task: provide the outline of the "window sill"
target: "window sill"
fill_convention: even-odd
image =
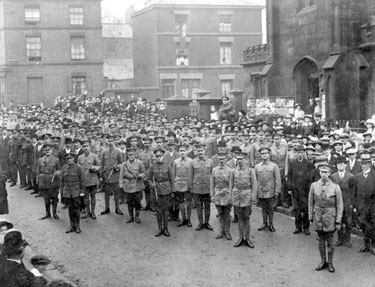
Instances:
[[[298,17],[302,17],[308,14],[310,14],[317,11],[317,6],[315,3],[315,5],[308,7],[303,8],[297,12],[296,16]]]
[[[25,20],[25,25],[39,25],[40,24],[40,20]]]

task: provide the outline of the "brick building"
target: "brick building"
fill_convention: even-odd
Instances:
[[[133,69],[133,49],[132,28],[129,24],[123,23],[103,23],[102,33],[103,39],[103,56],[104,66],[103,66],[105,82],[106,94],[112,93],[117,95],[121,95],[124,89],[131,87],[134,76]]]
[[[364,119],[372,115],[375,111],[374,93],[375,89],[375,64],[374,60],[375,26],[375,5],[373,0],[356,1],[352,0],[334,0],[330,1],[322,0],[267,0],[267,45],[250,46],[244,50],[244,68],[248,75],[245,92],[249,97],[262,98],[292,97],[307,110],[309,98],[320,98],[326,117],[339,120],[358,119]]]
[[[48,106],[53,104],[54,100],[57,96],[65,96],[71,94],[83,94],[86,90],[88,96],[99,94],[103,88],[103,63],[101,17],[101,0],[68,0],[64,1],[50,0],[0,0],[0,85],[1,101],[19,103],[43,103]]]
[[[200,110],[200,116],[208,115],[210,105],[219,105],[221,96],[236,88],[243,89],[246,76],[241,65],[242,61],[242,51],[244,47],[255,44],[262,41],[261,10],[265,7],[248,3],[252,1],[236,0],[231,1],[221,0],[198,1],[194,0],[158,0],[148,7],[136,12],[132,16],[134,47],[134,88],[138,88],[140,96],[152,99],[158,98],[165,99],[170,107],[169,111],[171,116],[189,113],[189,103],[197,96],[197,92],[204,90],[210,94],[197,101],[202,103]]]

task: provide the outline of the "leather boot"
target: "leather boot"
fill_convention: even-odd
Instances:
[[[163,221],[164,231],[163,231],[165,236],[169,237],[170,235],[169,231],[168,230],[168,214],[169,213],[165,212],[163,214]]]
[[[157,212],[157,218],[158,230],[155,234],[155,237],[159,237],[160,236],[163,234],[162,221],[162,215],[161,213]]]
[[[78,209],[76,210],[75,211],[75,223],[76,233],[81,233],[80,224],[80,210]]]
[[[220,231],[218,235],[217,235],[215,239],[220,239],[224,237],[225,233],[225,229],[224,218],[223,220],[222,216],[219,216],[220,227]]]
[[[250,248],[254,248],[254,245],[249,238],[250,232],[250,222],[248,221],[244,223],[244,237],[245,237],[244,241],[246,245]]]
[[[225,218],[224,224],[225,232],[225,236],[227,240],[232,240],[232,238],[230,232],[231,218],[228,214],[227,218]]]
[[[132,206],[128,204],[128,210],[129,216],[130,218],[125,222],[128,223],[134,222],[134,217],[133,206]]]
[[[332,263],[333,257],[334,252],[333,251],[329,251],[331,252],[328,252],[328,271],[332,273],[335,272],[335,269]]]
[[[140,213],[140,209],[135,209],[135,222],[138,224],[142,223],[141,222],[140,218],[139,217]]]
[[[59,219],[59,216],[57,214],[57,204],[53,204],[52,208],[53,210],[53,218],[55,219]]]
[[[275,229],[273,225],[273,212],[274,211],[270,212],[269,217],[269,231],[271,232],[275,232]]]
[[[41,216],[40,220],[44,220],[50,218],[51,218],[50,205],[50,203],[46,203],[48,204],[45,204],[46,213],[42,218]]]
[[[327,268],[328,266],[328,264],[326,260],[326,251],[325,242],[323,242],[319,241],[319,250],[321,258],[321,262],[316,268],[317,271],[320,271]]]

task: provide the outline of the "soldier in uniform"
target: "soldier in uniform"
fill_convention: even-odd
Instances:
[[[272,232],[276,232],[273,224],[274,208],[280,193],[281,183],[280,172],[278,166],[274,163],[270,161],[270,148],[266,147],[261,147],[258,151],[262,158],[262,162],[256,164],[255,168],[255,172],[258,185],[257,193],[258,201],[262,209],[263,223],[258,229],[258,232],[267,228]]]
[[[232,197],[231,203],[234,207],[234,211],[238,219],[239,237],[238,241],[234,245],[234,247],[238,247],[244,244],[251,248],[254,248],[254,244],[250,240],[250,216],[252,212],[252,203],[256,202],[257,192],[257,182],[255,173],[253,168],[251,168],[245,163],[246,153],[241,153],[237,155],[237,165],[233,172],[230,181],[230,185]]]
[[[175,188],[173,171],[171,166],[164,162],[163,156],[165,152],[163,149],[156,149],[154,152],[157,161],[150,166],[149,175],[149,183],[150,187],[154,189],[156,201],[155,205],[156,205],[158,228],[158,230],[155,234],[156,238],[164,234],[167,237],[171,236],[168,230],[168,216],[170,204],[171,199],[175,192]]]
[[[327,268],[331,273],[335,271],[332,262],[334,252],[333,241],[334,232],[340,229],[343,210],[343,201],[340,187],[331,181],[329,177],[331,173],[331,167],[328,165],[321,165],[319,168],[321,175],[321,179],[311,185],[309,193],[308,204],[308,217],[309,221],[313,222],[319,238],[319,250],[321,257],[321,263],[316,268],[317,272]],[[328,252],[328,263],[327,261],[326,248]]]
[[[126,201],[128,205],[128,210],[130,218],[127,221],[127,223],[136,222],[137,224],[141,223],[139,216],[140,214],[142,195],[143,197],[143,191],[145,187],[143,181],[145,174],[145,169],[142,161],[135,158],[136,148],[130,148],[127,150],[128,156],[128,160],[122,164],[119,176],[119,187],[124,190],[125,196]],[[134,211],[135,213],[135,220],[134,217]]]
[[[220,233],[216,237],[217,240],[224,237],[228,240],[231,240],[230,230],[231,218],[230,214],[231,208],[231,200],[230,179],[232,176],[232,171],[225,163],[226,154],[224,153],[222,154],[218,154],[219,158],[219,165],[213,169],[210,178],[210,191],[211,197],[217,209],[219,217],[220,227]]]
[[[60,218],[57,214],[57,208],[58,198],[60,183],[60,178],[59,178],[61,166],[59,160],[55,157],[52,156],[52,145],[48,143],[43,145],[44,156],[38,160],[38,162],[36,174],[36,178],[39,189],[44,198],[46,213],[41,219],[43,220],[51,217],[50,207],[52,203],[53,216],[56,220]]]
[[[66,155],[67,164],[62,167],[60,187],[63,198],[64,197],[68,207],[70,223],[70,227],[66,231],[66,233],[74,232],[81,233],[80,224],[80,197],[85,196],[85,176],[82,167],[81,167],[75,163],[76,153],[71,152]]]
[[[98,155],[90,151],[90,144],[89,140],[82,140],[82,146],[83,154],[79,155],[77,160],[77,164],[81,166],[83,170],[85,177],[85,192],[84,201],[87,208],[87,215],[83,218],[90,217],[96,219],[95,209],[96,205],[96,198],[97,188],[99,184],[98,173],[100,169],[100,161]]]
[[[110,213],[110,193],[113,192],[114,196],[115,205],[115,209],[116,214],[123,215],[123,214],[119,207],[119,196],[120,192],[119,183],[119,175],[121,167],[122,161],[122,157],[120,151],[116,149],[113,141],[114,140],[113,136],[108,136],[108,149],[102,152],[100,158],[101,168],[101,172],[103,179],[103,187],[105,194],[105,210],[101,213],[102,215]]]
[[[17,170],[18,150],[17,142],[18,140],[16,134],[15,135],[16,132],[14,130],[13,134],[8,142],[8,151],[9,159],[8,157],[9,163],[9,177],[11,181],[10,187],[11,186],[15,186],[17,183],[17,179],[18,175]]]
[[[198,155],[195,159],[193,159],[190,165],[190,178],[191,190],[196,206],[199,223],[195,230],[200,231],[203,227],[209,230],[213,230],[212,226],[209,224],[210,214],[210,186],[209,179],[211,175],[213,167],[213,163],[211,159],[204,157],[204,147],[198,144],[196,147]],[[204,223],[203,220],[203,209],[204,211]]]
[[[187,145],[183,144],[179,145],[179,151],[180,157],[174,160],[172,168],[175,179],[175,183],[176,199],[180,207],[181,215],[181,220],[177,225],[178,227],[186,225],[189,227],[192,227],[191,221],[190,221],[192,209],[192,195],[189,189],[189,184],[190,174],[189,176],[190,168],[190,164],[192,160],[188,157],[186,153],[187,149]]]
[[[145,206],[144,210],[147,211],[147,210],[154,211],[153,206],[154,198],[151,191],[148,180],[150,180],[149,179],[148,175],[150,166],[152,162],[153,154],[151,147],[150,148],[151,141],[148,137],[143,139],[144,150],[140,152],[139,157],[143,164],[145,169],[145,177],[143,178],[145,187],[144,190],[146,206]]]

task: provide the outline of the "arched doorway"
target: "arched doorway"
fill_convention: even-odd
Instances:
[[[310,98],[315,99],[313,98],[319,97],[319,70],[317,65],[315,61],[310,57],[306,56],[300,61],[298,63],[295,67],[294,71],[295,89],[296,94],[295,95],[295,99],[296,103],[301,103],[304,111],[308,114],[309,100]]]

